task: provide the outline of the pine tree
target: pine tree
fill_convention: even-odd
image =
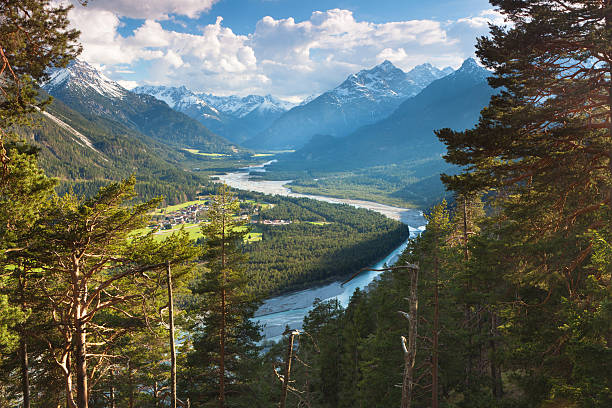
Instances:
[[[51,66],[64,66],[79,53],[80,49],[76,42],[79,32],[68,29],[67,13],[70,7],[52,4],[47,0],[2,0],[0,4],[0,80],[0,264],[5,260],[6,250],[14,249],[21,232],[26,231],[36,219],[37,211],[51,193],[55,183],[47,178],[38,170],[33,152],[12,144],[17,140],[13,131],[16,125],[25,126],[32,125],[30,113],[42,108],[50,101],[37,98],[36,82],[46,78],[46,69]],[[24,316],[25,269],[19,267],[11,270],[11,280],[2,288],[4,277],[0,277],[0,288],[14,295],[12,305],[8,304],[5,295],[0,294],[0,316],[3,316],[0,332],[0,337],[6,342],[9,334],[6,330]],[[22,321],[19,340],[22,372],[21,378],[23,407],[30,408],[29,388],[28,345],[24,335],[27,324]],[[14,303],[19,297],[18,306]],[[21,288],[21,296],[17,294]]]
[[[0,14],[2,18],[0,25],[0,160],[4,172],[10,159],[4,145],[6,141],[14,138],[10,131],[11,127],[17,125],[32,125],[30,114],[50,103],[50,99],[37,98],[36,84],[48,77],[47,68],[55,66],[63,67],[80,52],[81,48],[76,42],[79,32],[68,28],[67,12],[73,7],[71,6],[53,4],[50,0],[1,0],[0,5]]]
[[[135,196],[134,187],[135,179],[118,182],[101,189],[95,197],[85,201],[73,195],[58,197],[42,214],[38,222],[30,233],[29,245],[22,249],[23,258],[42,271],[36,282],[37,289],[42,295],[53,319],[58,338],[48,340],[56,362],[64,374],[67,405],[71,407],[86,408],[89,403],[89,384],[92,372],[99,374],[109,355],[104,351],[113,346],[115,340],[130,329],[117,324],[109,313],[134,318],[133,311],[160,286],[157,281],[147,276],[144,272],[157,270],[167,264],[168,260],[155,264],[147,263],[156,257],[142,255],[157,250],[152,248],[150,236],[142,238],[130,236],[131,232],[146,225],[148,214],[158,201],[153,201],[128,207],[123,204]],[[88,368],[88,363],[93,360],[95,365]],[[76,399],[73,394],[73,383],[76,390]]]
[[[467,168],[462,174],[442,178],[456,192],[467,193],[488,189],[493,199],[494,218],[480,243],[494,253],[480,253],[481,271],[487,270],[491,279],[492,268],[482,264],[484,260],[500,266],[494,273],[502,275],[507,290],[494,300],[505,317],[504,332],[511,354],[505,361],[526,374],[519,381],[533,404],[551,397],[559,401],[567,399],[591,406],[610,402],[609,382],[604,371],[589,377],[593,381],[587,385],[575,372],[580,366],[573,353],[567,329],[578,313],[587,322],[610,301],[611,276],[594,269],[590,263],[594,248],[593,232],[598,232],[608,242],[612,192],[612,53],[612,6],[608,1],[538,0],[528,1],[492,1],[512,24],[508,27],[491,27],[491,37],[478,40],[477,53],[484,65],[495,72],[489,83],[500,90],[485,109],[476,128],[463,132],[442,129],[437,135],[448,147],[447,161]],[[610,364],[611,326],[591,325],[592,335],[587,337],[591,350],[598,350],[599,357]],[[607,294],[593,289],[592,282],[609,289]],[[594,405],[586,404],[593,394],[597,394]]]
[[[255,312],[257,305],[254,295],[247,290],[246,258],[242,251],[243,242],[248,230],[244,221],[238,218],[239,202],[224,184],[211,200],[207,216],[208,221],[203,223],[202,230],[205,237],[204,243],[203,262],[204,269],[193,290],[195,297],[192,309],[194,324],[193,348],[188,358],[188,365],[184,387],[191,401],[198,404],[211,404],[215,397],[217,405],[222,408],[241,405],[240,398],[247,397],[248,366],[257,359],[257,348],[254,343],[260,339],[258,326],[249,320]]]

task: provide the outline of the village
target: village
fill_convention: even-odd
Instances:
[[[160,213],[154,214],[151,223],[148,227],[154,230],[168,230],[173,228],[182,224],[196,224],[206,220],[206,214],[208,210],[209,197],[200,197],[196,202],[189,202],[188,205],[170,212],[165,209],[160,210]],[[260,220],[259,215],[261,209],[261,205],[245,205],[241,201],[241,210],[237,216],[244,220],[248,220],[252,224],[258,224],[276,226],[288,225],[293,222],[290,220],[273,219],[275,220],[266,219]],[[264,205],[271,205],[266,203]]]

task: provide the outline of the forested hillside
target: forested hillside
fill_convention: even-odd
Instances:
[[[158,141],[171,146],[181,148],[187,147],[200,149],[213,153],[230,153],[238,150],[235,146],[223,138],[214,134],[203,125],[185,114],[173,110],[164,102],[160,101],[149,95],[136,94],[125,89],[115,82],[108,79],[90,65],[80,60],[75,60],[66,68],[55,70],[48,81],[42,85],[46,92],[59,99],[71,108],[90,118],[103,118],[118,122],[127,127]]]
[[[408,238],[408,227],[396,221],[391,220],[380,214],[346,205],[337,205],[314,200],[267,196],[256,196],[260,201],[263,197],[266,202],[273,204],[272,208],[261,212],[259,219],[267,219],[291,221],[291,224],[278,226],[262,224],[257,224],[258,231],[263,233],[261,241],[249,244],[245,247],[249,260],[248,276],[250,286],[259,293],[273,294],[290,289],[299,289],[335,279],[341,279],[367,265],[372,264],[378,261]]]
[[[463,122],[440,122],[435,134],[446,164],[454,169],[440,176],[453,201],[442,201],[426,210],[427,225],[420,235],[412,238],[398,262],[376,270],[383,273],[364,290],[355,291],[346,309],[336,295],[307,307],[272,312],[282,322],[292,312],[307,313],[302,325],[287,328],[280,342],[264,341],[254,317],[263,293],[278,293],[334,278],[352,279],[408,235],[407,226],[362,209],[307,200],[237,192],[222,184],[198,207],[202,239],[195,242],[183,228],[156,239],[150,220],[161,200],[139,197],[133,170],[140,170],[144,197],[168,189],[178,200],[200,181],[175,165],[183,153],[164,150],[161,134],[146,132],[144,113],[165,116],[152,105],[120,106],[124,90],[98,76],[95,93],[115,95],[102,103],[94,96],[80,115],[60,103],[52,106],[36,85],[49,79],[49,67],[63,68],[80,53],[79,32],[69,26],[70,5],[49,0],[0,0],[0,356],[0,408],[66,407],[71,408],[259,407],[544,408],[610,408],[612,401],[612,6],[608,1],[544,0],[520,1],[490,0],[504,19],[476,44],[476,55],[487,69],[488,83],[473,84],[463,96],[493,95],[473,126],[458,113],[457,104],[478,105],[457,95],[436,107]],[[432,99],[418,107],[424,117],[389,123],[381,138],[422,119],[428,132],[433,123],[427,115],[441,99]],[[357,174],[381,192],[393,185],[401,191],[401,178],[387,177],[376,183],[374,174]],[[158,128],[178,145],[186,139],[181,127],[166,123]],[[54,173],[80,190],[59,195],[56,181],[47,173]],[[364,133],[367,149],[353,159],[375,160],[376,152]],[[263,240],[248,243],[250,213]],[[410,171],[416,169],[389,163],[373,171]],[[429,145],[417,166],[431,166]],[[416,181],[425,190],[433,184],[431,174]],[[467,70],[483,71],[471,62],[445,80]],[[433,83],[438,98],[448,89]],[[174,177],[187,187],[173,190]],[[200,132],[204,146],[212,140]],[[118,123],[111,116],[125,114]]]
[[[196,193],[209,183],[205,178],[194,173],[186,172],[181,164],[186,161],[186,155],[116,122],[100,117],[87,118],[68,107],[58,100],[54,100],[44,113],[35,114],[36,125],[32,127],[20,127],[19,132],[30,143],[38,149],[39,163],[49,176],[57,177],[60,181],[60,191],[67,191],[70,187],[79,194],[92,195],[102,186],[111,181],[128,177],[132,174],[136,174],[139,181],[138,190],[142,198],[147,199],[164,194],[168,203],[175,203],[193,199]]]

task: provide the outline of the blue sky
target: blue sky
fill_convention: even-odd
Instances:
[[[81,58],[99,67],[110,77],[129,87],[139,84],[186,86],[194,90],[222,94],[272,94],[288,100],[297,101],[309,95],[320,93],[335,86],[351,73],[374,66],[387,59],[406,71],[426,61],[440,67],[450,66],[457,67],[465,58],[473,56],[476,37],[487,33],[487,23],[500,24],[504,19],[484,0],[446,0],[425,2],[413,0],[157,0],[92,0],[87,8],[77,5],[70,14],[73,25],[82,31],[81,39],[84,49]]]

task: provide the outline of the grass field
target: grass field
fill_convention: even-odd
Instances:
[[[173,233],[178,232],[183,227],[188,234],[191,240],[196,240],[204,236],[201,231],[200,224],[187,223],[185,224],[177,225],[170,229],[165,229],[159,230],[153,233],[153,236],[156,241],[162,241]],[[247,243],[257,242],[262,240],[262,233],[256,232],[250,232],[245,237],[244,241]],[[148,234],[152,229],[147,228],[142,228],[133,232],[132,235],[136,236]],[[246,230],[247,226],[242,226],[239,230]]]
[[[202,152],[196,149],[195,149],[186,148],[182,149],[190,153],[199,155],[207,157],[226,157],[230,156],[229,154],[215,153],[208,153]]]

